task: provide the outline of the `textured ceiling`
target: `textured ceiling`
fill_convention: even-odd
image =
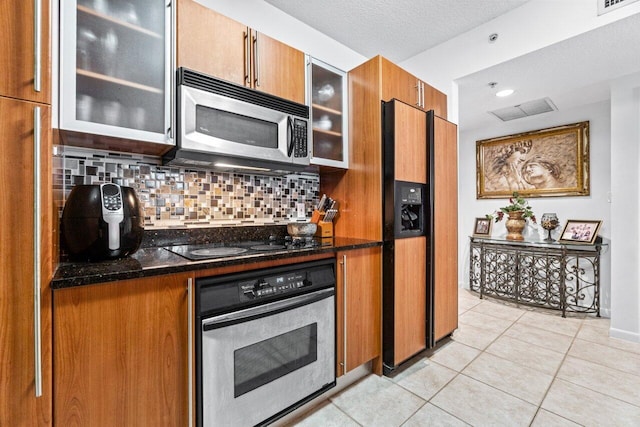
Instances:
[[[609,86],[611,80],[640,71],[640,55],[637,50],[640,45],[640,14],[636,14],[531,53],[463,77],[457,80],[459,93],[459,123],[465,130],[485,126],[489,123],[500,123],[497,118],[487,112],[549,96],[560,111],[609,99],[610,95]],[[510,88],[517,90],[514,94],[505,98],[495,97],[495,91]],[[488,82],[499,82],[494,90],[489,87]]]
[[[290,0],[265,0],[265,1],[368,58],[380,54],[395,62],[400,62],[522,5],[529,0],[391,0],[318,0],[312,1]]]
[[[615,78],[640,71],[640,56],[637,49],[640,44],[640,12],[604,26],[458,79],[459,130],[487,128],[501,121],[488,112],[542,98],[550,98],[560,111],[610,99],[609,84]],[[524,4],[528,0],[263,0],[368,58],[380,54],[398,63],[487,22]],[[505,98],[496,98],[495,91],[506,88],[515,89],[515,94]],[[488,82],[498,82],[496,89],[490,89]],[[571,0],[585,2],[597,0]],[[522,118],[523,123],[530,118]]]

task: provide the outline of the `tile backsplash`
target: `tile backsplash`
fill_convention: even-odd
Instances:
[[[254,225],[286,223],[296,215],[296,203],[304,203],[308,217],[318,199],[319,179],[318,174],[298,174],[282,176],[269,176],[186,169],[179,167],[162,166],[160,158],[135,154],[90,150],[75,147],[57,146],[53,161],[54,190],[61,209],[73,186],[81,184],[99,184],[109,182],[134,188],[144,209],[146,229],[162,229],[176,227],[204,227]]]

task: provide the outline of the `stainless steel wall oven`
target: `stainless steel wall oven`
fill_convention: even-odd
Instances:
[[[198,426],[236,426],[267,425],[327,390],[336,385],[335,359],[335,260],[329,259],[196,280],[196,340],[196,418]]]

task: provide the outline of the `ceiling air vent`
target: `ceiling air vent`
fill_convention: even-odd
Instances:
[[[597,0],[598,8],[598,15],[600,15],[630,4],[635,2],[638,0]]]
[[[557,108],[549,98],[545,98],[537,100],[531,101],[514,106],[491,111],[489,112],[503,121],[508,121],[516,119],[535,115],[557,110]]]

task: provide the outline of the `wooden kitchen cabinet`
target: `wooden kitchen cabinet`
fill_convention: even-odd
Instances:
[[[347,169],[349,148],[348,141],[348,101],[347,78],[346,73],[330,65],[311,57],[308,63],[309,89],[311,101],[311,113],[313,144],[313,154],[310,162],[316,165]]]
[[[336,236],[379,240],[383,239],[382,208],[383,182],[382,127],[381,102],[396,98],[412,105],[416,103],[415,85],[415,77],[381,56],[377,56],[348,72],[349,98],[349,170],[343,172],[321,171],[320,191],[340,201],[341,205],[340,215],[334,226]],[[436,108],[446,113],[446,95]],[[415,125],[416,130],[421,125]]]
[[[0,96],[0,194],[0,242],[2,255],[0,259],[0,384],[0,426],[47,426],[52,424],[51,325],[51,298],[48,284],[53,272],[52,255],[53,223],[51,168],[51,115],[49,106]],[[36,381],[41,381],[41,396],[36,396]],[[36,364],[40,364],[40,373],[35,369]],[[12,2],[12,7],[18,7],[17,2]],[[39,154],[39,165],[34,162]],[[39,352],[36,337],[40,340]]]
[[[384,58],[380,57],[383,79],[382,94],[382,99],[388,101],[394,98],[421,109],[425,111],[434,110],[439,117],[447,118],[447,100],[446,95],[419,79],[400,67]]]
[[[51,158],[52,154],[50,62],[50,1],[4,2],[0,8],[0,24],[4,30],[0,44],[0,181],[0,254],[0,395],[0,426],[52,426],[52,351],[51,294],[48,284],[53,274],[53,261],[54,211],[53,207]]]
[[[425,113],[410,107],[417,102],[415,89],[416,83],[415,77],[378,55],[348,72],[349,96],[349,169],[345,171],[331,171],[321,170],[320,191],[340,201],[340,214],[334,225],[335,236],[383,241],[383,203],[384,183],[382,102],[395,98],[408,104],[407,122],[396,128],[404,140],[412,139],[425,146],[430,139],[429,128],[424,118]],[[457,320],[457,301],[453,298],[456,291],[451,288],[457,267],[457,255],[455,243],[457,232],[457,146],[455,125],[448,124],[445,144],[436,143],[435,150],[425,152],[429,164],[424,169],[417,160],[421,155],[416,151],[412,157],[403,153],[397,157],[398,178],[410,181],[426,182],[427,186],[435,185],[437,216],[432,216],[434,235],[427,237],[425,258],[430,261],[432,254],[431,248],[439,248],[439,244],[447,245],[442,251],[438,249],[435,264],[428,261],[420,271],[429,283],[431,263],[435,265],[435,279],[436,307],[432,310],[425,300],[427,328],[432,328],[431,315],[436,315],[439,326],[434,329],[437,340],[451,331],[454,311]],[[425,107],[445,113],[447,108],[445,96],[434,97],[438,105],[428,105],[430,97],[425,86]],[[407,343],[399,358],[406,356],[422,345],[417,335],[402,339]],[[434,130],[440,142],[441,119],[437,119]],[[431,347],[434,334],[427,333],[427,347]],[[415,251],[407,249],[413,257]]]
[[[54,368],[55,387],[54,410],[56,425],[113,426],[141,425],[166,426],[188,426],[188,396],[190,374],[188,370],[188,334],[189,274],[176,274],[55,290],[54,295]]]
[[[418,79],[408,72],[397,65],[389,61],[385,58],[380,58],[381,71],[384,81],[382,89],[382,100],[388,101],[394,98],[399,100],[407,104],[420,108],[420,101]]]
[[[172,110],[173,91],[172,30],[171,22],[172,8],[170,3],[147,0],[132,2],[69,0],[60,3],[60,92],[59,125],[63,142],[67,145],[159,155],[173,147]]]
[[[179,0],[177,12],[177,66],[188,68],[299,103],[305,104],[305,57],[304,53],[212,10],[192,0]]]
[[[50,67],[50,2],[45,0],[37,1],[5,1],[0,8],[0,25],[3,30],[3,35],[0,42],[0,96],[5,96],[48,104],[51,102]],[[40,74],[39,78],[35,70],[39,63]],[[40,88],[34,87],[39,80]],[[39,27],[35,26],[38,19]]]
[[[340,376],[361,365],[374,359],[374,371],[381,371],[380,353],[381,346],[381,247],[338,252],[337,257],[339,266],[338,270],[336,303],[337,307],[337,362],[336,373]]]

